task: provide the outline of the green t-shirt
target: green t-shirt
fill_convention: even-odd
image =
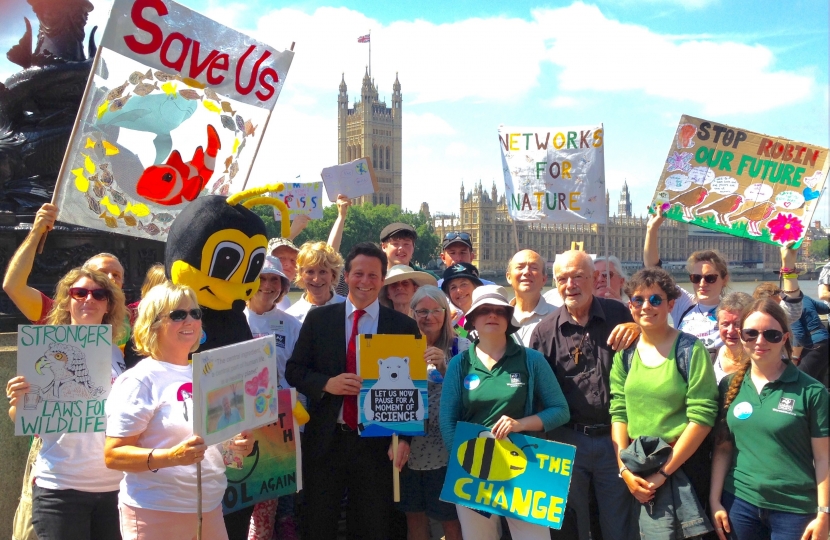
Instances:
[[[724,489],[751,504],[764,509],[795,513],[814,514],[817,504],[817,489],[811,439],[830,436],[828,424],[828,390],[821,384],[792,365],[788,364],[778,380],[766,384],[759,395],[749,373],[745,376],[740,389],[727,411],[727,425],[734,443],[732,463],[725,480]],[[733,378],[734,373],[720,382],[721,400],[726,393]]]
[[[469,350],[469,363],[464,372],[465,377],[463,382],[462,401],[464,408],[463,421],[482,425],[491,428],[502,415],[515,419],[519,419],[525,417],[525,405],[528,398],[528,388],[529,376],[524,349],[509,338],[504,356],[493,366],[492,370],[488,370],[477,356],[474,345]]]
[[[695,340],[689,362],[688,384],[678,369],[674,344],[667,359],[655,367],[646,366],[641,360],[638,351],[633,354],[629,373],[625,373],[621,351],[615,355],[610,375],[611,397],[610,410],[612,422],[627,423],[629,437],[650,436],[659,437],[669,443],[675,443],[690,421],[703,426],[713,426],[717,415],[717,383],[709,354],[700,340]]]

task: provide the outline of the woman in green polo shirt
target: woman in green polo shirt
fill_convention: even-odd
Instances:
[[[752,540],[766,538],[777,540],[827,540],[830,521],[830,475],[830,429],[828,425],[828,390],[821,384],[792,365],[791,335],[785,312],[771,299],[760,299],[748,306],[741,316],[741,339],[745,353],[752,362],[720,382],[721,413],[716,433],[716,446],[713,459],[710,498],[713,519],[720,539]]]
[[[466,317],[465,328],[469,331],[475,329],[477,334],[475,345],[452,358],[445,375],[441,397],[439,422],[442,437],[447,448],[452,448],[456,423],[461,420],[491,428],[493,438],[503,439],[512,432],[549,431],[568,422],[570,415],[566,401],[555,376],[543,355],[537,351],[523,347],[509,336],[519,328],[512,324],[513,307],[506,300],[503,288],[496,285],[485,285],[473,290],[472,303]],[[500,538],[498,516],[492,515],[488,518],[473,510],[456,505],[464,539],[496,540]],[[549,528],[511,518],[506,518],[513,540],[550,540]]]

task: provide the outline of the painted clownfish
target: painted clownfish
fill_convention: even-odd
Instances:
[[[217,131],[213,126],[207,124],[207,152],[201,146],[196,149],[190,162],[184,163],[178,150],[173,150],[164,165],[154,165],[145,169],[138,181],[136,191],[139,195],[158,204],[170,206],[179,204],[185,201],[193,201],[205,186],[213,174],[216,156],[221,145]]]

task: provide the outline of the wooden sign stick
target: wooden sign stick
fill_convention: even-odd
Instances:
[[[398,456],[398,452],[399,442],[397,434],[392,434],[393,468],[393,502],[400,502],[400,469],[394,464]]]
[[[197,523],[196,540],[202,540],[202,525],[203,521],[202,510],[202,473],[201,462],[196,462],[197,474]]]

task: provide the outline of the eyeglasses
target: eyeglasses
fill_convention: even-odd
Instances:
[[[771,329],[761,331],[756,329],[743,329],[741,332],[741,337],[744,342],[752,342],[756,341],[759,335],[763,335],[765,340],[770,343],[776,344],[781,342],[784,336],[782,331]]]
[[[108,299],[108,291],[105,289],[89,289],[81,287],[73,287],[68,290],[71,297],[77,300],[86,300],[91,295],[94,300],[101,301]]]
[[[415,314],[420,318],[426,318],[431,315],[439,316],[445,312],[445,308],[438,308],[434,309],[423,309],[415,310]]]
[[[178,322],[184,321],[189,314],[193,320],[201,320],[203,315],[202,310],[198,308],[194,308],[189,310],[179,309],[169,312],[168,316],[171,321]]]
[[[660,306],[663,302],[663,298],[658,294],[654,294],[649,296],[647,300],[652,307],[656,307]],[[630,303],[636,307],[641,308],[644,304],[646,300],[643,296],[634,296],[630,298]]]
[[[465,242],[471,242],[471,235],[466,232],[449,232],[445,234],[444,239],[445,241],[459,239]]]
[[[690,274],[689,277],[691,283],[695,284],[699,284],[702,278],[708,284],[714,284],[717,280],[719,276],[718,274],[707,274],[703,275],[699,274]]]
[[[618,275],[613,271],[609,273],[607,272],[600,272],[599,277],[603,279],[614,279]]]

